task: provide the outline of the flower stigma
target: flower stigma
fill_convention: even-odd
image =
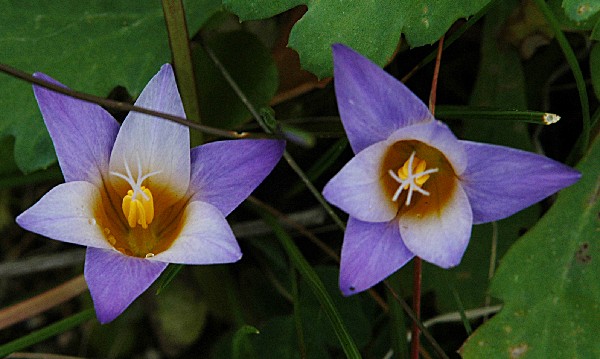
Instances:
[[[438,172],[438,168],[434,168],[426,170],[426,161],[415,157],[417,151],[413,151],[408,160],[404,164],[403,166],[398,169],[397,174],[391,169],[388,172],[391,177],[400,185],[392,197],[392,201],[396,202],[403,190],[408,190],[408,193],[405,205],[409,206],[412,198],[413,192],[416,191],[426,196],[430,196],[430,193],[422,188],[422,186],[429,178],[432,173]]]
[[[116,172],[111,171],[110,174],[123,179],[128,183],[131,188],[123,198],[122,203],[122,210],[130,227],[134,228],[139,224],[145,230],[154,218],[154,200],[150,189],[141,185],[145,180],[152,176],[162,172],[161,170],[142,175],[142,168],[140,159],[138,157],[137,162],[137,178],[134,180],[126,159],[124,161],[126,175]]]

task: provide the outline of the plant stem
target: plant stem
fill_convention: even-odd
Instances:
[[[165,119],[208,134],[236,139],[245,138],[261,138],[270,137],[263,134],[257,135],[243,132],[227,131],[199,124],[184,118],[153,110],[137,106],[124,102],[112,100],[89,94],[73,90],[41,79],[5,64],[0,63],[0,71],[10,75],[14,77],[50,90],[59,93],[84,101],[97,104],[104,107],[122,111],[133,111]]]
[[[197,123],[201,123],[201,118],[199,100],[191,54],[189,37],[187,29],[184,7],[181,0],[162,0],[163,11],[170,45],[175,73],[186,115],[187,118]]]
[[[418,359],[419,355],[420,337],[419,339],[420,329],[417,323],[420,318],[422,271],[422,261],[420,257],[415,257],[414,264],[413,289],[413,309],[417,318],[413,323],[412,329],[411,356],[412,359]],[[432,81],[429,103],[429,110],[433,116],[435,113],[435,109],[437,85],[444,41],[444,36],[442,36],[439,41],[435,66]]]

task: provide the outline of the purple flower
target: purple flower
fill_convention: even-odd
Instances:
[[[84,272],[99,322],[105,323],[113,320],[153,283],[169,263],[194,264],[198,265],[235,262],[241,258],[241,251],[225,218],[235,208],[262,182],[282,156],[285,142],[276,140],[242,140],[213,142],[190,150],[189,131],[187,127],[143,114],[130,112],[120,127],[116,120],[100,106],[81,101],[34,85],[34,92],[55,148],[66,183],[58,185],[17,218],[17,223],[24,228],[50,238],[87,247]],[[171,66],[167,63],[149,83],[136,101],[136,105],[182,117],[185,115]],[[57,82],[43,74],[35,74],[39,78]]]
[[[323,193],[327,200],[350,215],[341,252],[340,289],[346,296],[368,289],[394,272],[416,255],[445,269],[459,264],[469,242],[472,225],[498,220],[507,217],[576,182],[580,177],[579,172],[545,157],[506,147],[458,140],[446,125],[434,119],[426,106],[406,87],[377,66],[344,45],[333,45],[335,87],[339,110],[344,127],[355,155],[326,186]]]

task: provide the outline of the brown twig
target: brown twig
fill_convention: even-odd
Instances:
[[[56,287],[34,297],[0,310],[0,330],[27,319],[69,300],[77,296],[82,293],[88,288],[83,275],[80,275]]]

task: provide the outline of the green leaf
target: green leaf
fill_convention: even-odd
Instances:
[[[308,11],[301,20],[296,23],[290,35],[289,45],[299,52],[302,66],[320,77],[332,76],[331,44],[343,42],[382,66],[392,58],[402,34],[404,34],[409,44],[414,47],[430,44],[438,40],[457,19],[467,17],[476,13],[487,4],[490,0],[478,0],[457,2],[449,0],[421,0],[416,2],[409,0],[388,1],[384,0],[369,1],[355,0],[332,1],[302,0],[277,1],[259,0],[255,1],[235,0],[223,0],[224,5],[231,11],[240,17],[242,21],[269,17],[301,4],[308,5]]]
[[[589,62],[590,60],[590,66],[591,80],[594,92],[597,98],[600,99],[600,43],[595,43],[591,50],[590,57]]]
[[[156,323],[157,332],[159,340],[163,349],[173,357],[179,354],[197,340],[204,328],[207,318],[208,306],[191,287],[180,279],[172,282],[169,287],[161,292],[160,296],[156,296],[156,310],[152,318]]]
[[[269,51],[254,34],[242,31],[236,31],[227,33],[220,33],[208,40],[207,44],[231,75],[251,103],[257,108],[266,106],[275,94],[278,84],[277,70]],[[203,124],[226,129],[232,129],[249,120],[251,116],[245,105],[234,92],[202,48],[198,47],[193,54],[200,97],[200,109]]]
[[[600,156],[600,140],[596,140],[578,167],[583,175],[581,181],[560,193],[555,204],[533,229],[520,239],[502,260],[502,264],[492,282],[491,294],[504,301],[505,305],[501,312],[477,330],[463,346],[462,353],[465,358],[504,358],[519,353],[528,358],[591,358],[600,357],[600,343],[596,335],[600,332],[598,315],[600,308],[600,243],[598,239],[598,230],[600,207],[600,168],[597,161]]]
[[[582,21],[587,19],[597,13],[600,9],[600,0],[563,0],[562,6],[563,6],[565,12],[569,18],[575,21]]]
[[[125,86],[132,95],[138,95],[147,82],[158,70],[162,64],[170,61],[170,54],[160,2],[85,1],[69,0],[57,2],[48,0],[25,3],[18,1],[0,0],[2,31],[0,35],[0,60],[27,72],[41,71],[48,74],[71,88],[105,97],[117,85]],[[15,159],[18,167],[26,173],[47,167],[56,161],[52,144],[42,120],[30,85],[2,74],[0,80],[0,138],[9,135],[15,136]],[[211,12],[217,11],[216,0],[205,1],[187,1],[188,25],[191,33],[195,33]]]

